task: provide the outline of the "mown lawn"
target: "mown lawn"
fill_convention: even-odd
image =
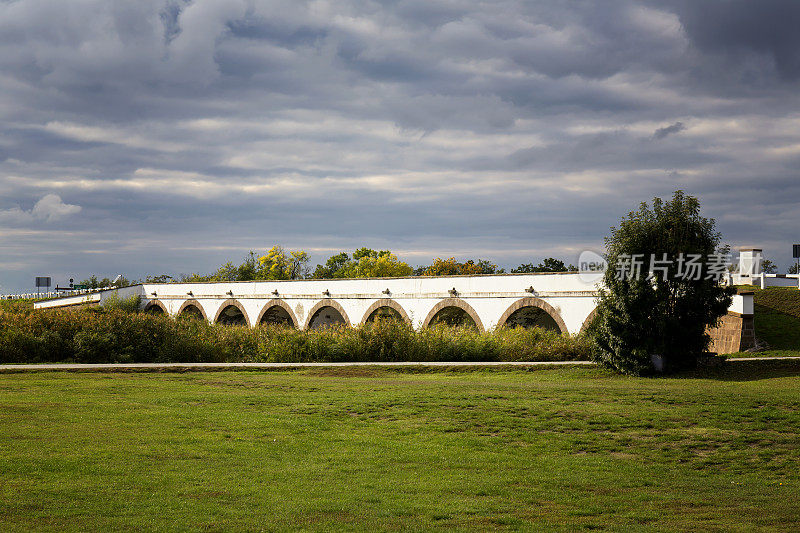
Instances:
[[[0,374],[0,530],[227,530],[546,529],[785,531],[799,530],[800,436],[800,361],[784,363],[739,363],[715,374],[664,379],[623,378],[595,368],[417,373],[369,368],[280,372],[79,374],[75,373]]]

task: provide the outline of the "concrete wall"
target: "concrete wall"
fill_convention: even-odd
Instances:
[[[733,312],[730,312],[721,319],[719,326],[708,330],[712,340],[709,350],[720,354],[727,354],[746,350],[755,346],[753,314],[745,315]]]

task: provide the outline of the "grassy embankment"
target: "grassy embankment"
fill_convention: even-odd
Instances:
[[[580,368],[509,372],[504,371],[413,373],[369,368],[263,373],[111,374],[0,374],[0,523],[3,529],[67,531],[104,530],[314,530],[440,529],[469,531],[493,529],[560,530],[600,529],[648,531],[788,531],[800,529],[797,496],[800,491],[800,360],[770,367],[768,362],[740,364],[701,378],[687,375],[656,380],[618,376],[600,369]]]
[[[754,291],[754,324],[756,337],[767,344],[767,350],[755,353],[741,353],[732,355],[736,357],[771,356],[800,356],[800,292],[795,288],[769,287],[763,290],[755,287],[747,286],[746,288]]]

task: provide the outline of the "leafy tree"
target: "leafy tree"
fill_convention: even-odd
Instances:
[[[497,274],[506,272],[504,268],[500,268],[494,263],[488,260],[478,259],[477,263],[474,263],[477,268],[479,274]],[[466,263],[472,263],[471,260]]]
[[[201,282],[206,282],[211,281],[211,275],[202,275],[198,273],[191,273],[189,274],[181,274],[179,277],[179,281],[184,283]]]
[[[180,281],[185,282],[238,281],[248,281],[278,279],[301,279],[307,276],[309,259],[307,253],[301,250],[286,252],[281,246],[274,246],[263,257],[258,257],[256,253],[251,251],[246,255],[244,261],[238,265],[228,261],[211,274],[203,275],[196,273],[180,276]]]
[[[778,268],[771,260],[767,259],[762,259],[761,263],[762,271],[768,274],[773,274],[777,272]]]
[[[604,276],[604,287],[600,290],[596,321],[591,328],[596,347],[593,355],[600,363],[624,373],[641,374],[651,373],[661,365],[668,371],[691,367],[707,348],[710,339],[706,331],[707,327],[715,325],[727,311],[734,289],[723,287],[710,273],[708,265],[720,241],[720,235],[715,229],[715,220],[701,217],[699,201],[677,190],[670,202],[654,198],[652,208],[643,202],[638,211],[629,213],[605,240],[609,267]],[[698,253],[702,267],[700,276],[688,275],[687,266],[676,259]],[[647,272],[651,254],[660,259],[667,258],[662,270],[653,270],[648,277]],[[632,265],[638,253],[646,261],[641,274],[637,276]],[[632,268],[618,268],[627,264]]]
[[[350,265],[350,258],[346,251],[329,257],[324,265],[318,265],[311,277],[318,279],[329,279],[346,277],[344,273]]]
[[[145,283],[168,283],[177,281],[172,276],[164,274],[155,276],[148,275],[145,279]]]
[[[111,285],[118,288],[131,286],[132,285],[138,283],[138,281],[132,281],[125,277],[126,276],[121,276],[113,282],[112,281]]]
[[[262,279],[261,265],[259,260],[254,251],[251,250],[245,258],[243,263],[237,267],[236,277],[237,281],[249,281]]]
[[[526,264],[522,264],[518,267],[511,270],[512,273],[526,273],[549,272],[564,272],[578,270],[575,266],[571,264],[567,267],[562,260],[550,257],[549,256],[537,265],[530,263]]]
[[[434,259],[433,264],[427,267],[415,269],[415,275],[436,276],[459,275],[492,274],[503,273],[504,269],[496,267],[497,265],[487,260],[479,259],[476,263],[473,259],[462,263],[458,261],[453,257],[446,259],[438,258]]]
[[[797,274],[798,272],[798,265],[796,262],[794,265],[790,266],[788,270],[787,271],[788,274]]]
[[[103,280],[99,280],[96,275],[91,275],[90,277],[79,282],[76,284],[79,285],[84,286],[90,289],[96,289],[103,286],[108,286],[106,285],[101,285],[104,281],[110,284],[110,281],[107,277]]]
[[[302,279],[308,275],[308,266],[309,258],[307,253],[301,250],[293,251],[286,253],[281,246],[273,246],[265,256],[259,258],[261,269],[259,279],[266,279],[287,280]]]
[[[220,282],[231,281],[238,281],[238,267],[229,261],[219,267],[215,272],[211,274],[210,281],[216,281]]]
[[[435,258],[432,264],[423,271],[422,275],[432,276],[460,275],[464,273],[464,264],[459,262],[453,257],[447,259]]]
[[[351,268],[349,277],[359,278],[364,277],[397,277],[410,276],[412,273],[412,268],[406,263],[401,261],[393,254],[389,251],[384,251],[376,252],[370,249],[368,253],[363,253],[365,249],[362,248],[354,253],[354,259],[358,260]]]
[[[379,252],[372,249],[366,247],[362,247],[354,251],[353,258],[356,262],[365,257],[376,257],[383,254],[390,254],[390,251],[381,251]]]
[[[100,279],[95,275],[93,275],[88,278],[77,283],[77,285],[85,286],[90,289],[97,289],[111,287],[116,287],[118,288],[131,286],[133,282],[124,276],[120,276],[116,281],[113,281],[107,277]]]
[[[532,263],[526,263],[528,264],[523,263],[517,267],[511,269],[511,273],[531,273],[538,272],[537,266]]]
[[[345,252],[330,257],[324,265],[318,265],[312,277],[320,279],[343,278],[384,277],[399,277],[412,275],[413,270],[407,263],[399,261],[397,257],[388,250],[378,251],[367,248],[360,248],[353,253],[353,259]]]

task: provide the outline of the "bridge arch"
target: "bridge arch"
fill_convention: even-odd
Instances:
[[[243,305],[236,299],[231,298],[222,302],[215,313],[214,322],[216,324],[220,323],[227,324],[237,324],[243,319],[244,325],[250,326],[251,324],[249,317]],[[241,315],[240,319],[235,312],[226,311],[230,308],[235,308]]]
[[[266,314],[272,309],[278,307],[287,313],[292,327],[297,328],[299,327],[299,323],[295,314],[291,308],[284,300],[278,299],[272,299],[263,306],[256,319],[254,325],[260,325]]]
[[[346,312],[342,306],[337,302],[335,300],[326,298],[326,299],[321,300],[310,309],[304,324],[304,329],[309,329],[313,320],[318,313],[326,307],[330,307],[337,311],[343,320],[346,326],[350,326],[352,325]]]
[[[459,298],[446,298],[436,304],[427,315],[422,324],[423,327],[428,327],[431,323],[436,315],[442,310],[449,307],[454,307],[462,309],[474,322],[477,328],[480,332],[484,332],[485,330],[483,323],[475,310],[465,301]]]
[[[399,314],[404,323],[411,325],[411,320],[404,308],[394,300],[389,298],[383,298],[376,301],[367,309],[362,318],[360,324],[365,324],[374,312],[383,307],[391,308]]]
[[[164,303],[160,301],[156,300],[151,300],[144,306],[143,312],[151,314],[155,314],[159,315],[162,314],[169,315],[168,311]]]
[[[547,302],[537,297],[525,297],[511,304],[501,316],[497,323],[496,327],[500,327],[505,326],[507,321],[515,312],[527,307],[533,307],[538,308],[545,312],[555,322],[561,333],[568,333],[568,329],[559,312],[551,305]]]
[[[583,333],[589,326],[593,321],[597,315],[597,307],[595,307],[587,317],[584,321],[580,329],[580,333]]]
[[[199,313],[203,320],[208,321],[208,317],[203,307],[200,302],[195,299],[190,299],[183,302],[177,312],[175,317],[180,317],[186,315]]]

